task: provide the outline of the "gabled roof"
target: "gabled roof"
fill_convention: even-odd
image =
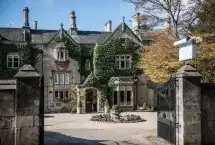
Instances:
[[[62,28],[58,31],[58,32],[49,39],[47,43],[48,45],[52,40],[56,40],[60,38],[61,36],[59,35],[64,35],[62,36],[67,38],[72,42],[77,45],[76,41],[74,41],[72,37]]]
[[[126,24],[127,23],[122,22],[113,32],[112,34],[103,41],[103,44],[109,41],[112,37],[116,36],[117,37],[124,38],[128,38],[132,40],[134,42],[138,44],[143,47],[144,47],[141,40],[136,36],[133,32]],[[124,30],[121,28],[124,27]]]
[[[0,35],[0,41],[4,40],[8,40],[8,39]]]
[[[15,41],[24,41],[24,37],[23,30],[22,28],[0,28],[0,35],[6,39],[8,40]]]

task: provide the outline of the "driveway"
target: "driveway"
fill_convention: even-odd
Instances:
[[[82,145],[98,145],[96,144],[105,145],[144,145],[151,144],[149,138],[153,140],[156,135],[157,117],[156,112],[131,112],[129,113],[121,113],[124,114],[135,114],[140,115],[143,119],[147,120],[146,122],[134,123],[125,123],[121,124],[105,123],[91,122],[90,119],[93,114],[72,114],[68,113],[54,114],[45,114],[45,145],[73,145],[77,144]]]

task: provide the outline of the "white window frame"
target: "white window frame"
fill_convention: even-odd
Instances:
[[[54,84],[59,84],[59,74],[55,74],[54,77]],[[57,81],[56,83],[56,79],[57,77]]]
[[[91,68],[91,64],[90,59],[86,59],[85,65],[85,69],[88,70],[92,69]]]
[[[70,82],[70,76],[67,72],[65,75],[64,73],[64,82],[65,84],[69,84]],[[66,80],[67,77],[67,82]]]
[[[7,68],[15,68],[19,68],[20,62],[20,57],[18,53],[9,53],[7,56]],[[16,67],[14,65],[14,58],[17,57],[18,59],[18,66]],[[12,66],[9,66],[9,57],[11,57],[12,61],[11,60]]]
[[[115,58],[115,65],[116,65],[118,69],[122,70],[131,69],[132,61],[132,56],[130,55],[116,55]],[[122,62],[124,62],[124,66],[126,67],[122,68],[121,66]],[[128,65],[127,63],[128,61]],[[127,58],[128,57],[130,58]]]

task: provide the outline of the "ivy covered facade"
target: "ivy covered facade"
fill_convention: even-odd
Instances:
[[[119,105],[121,107],[126,110],[132,110],[137,109],[138,106],[142,106],[144,101],[149,101],[149,97],[153,99],[153,92],[149,93],[151,90],[143,73],[143,70],[138,70],[139,53],[144,50],[144,46],[148,44],[148,40],[142,40],[133,33],[123,20],[113,32],[110,20],[105,25],[105,31],[86,31],[78,30],[75,13],[73,10],[69,15],[71,24],[69,29],[65,29],[61,23],[59,30],[45,30],[36,28],[37,22],[34,22],[34,26],[32,29],[29,25],[28,18],[29,9],[24,7],[24,23],[22,28],[0,28],[0,47],[3,55],[0,56],[1,64],[0,69],[3,70],[1,75],[8,78],[13,76],[13,73],[24,64],[30,64],[36,68],[38,72],[44,75],[44,101],[45,105],[44,107],[46,112],[59,112],[63,109],[68,108],[71,96],[76,97],[76,107],[81,109],[81,113],[96,112],[103,112],[105,106]],[[73,90],[76,90],[75,96]],[[19,64],[17,65],[17,59]],[[15,54],[11,56],[10,54]]]

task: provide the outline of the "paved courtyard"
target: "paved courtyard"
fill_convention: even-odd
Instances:
[[[157,144],[152,141],[157,139],[153,138],[156,136],[156,130],[157,122],[156,124],[157,119],[156,112],[134,112],[131,114],[137,114],[148,121],[139,123],[127,123],[121,124],[105,123],[91,122],[89,120],[93,114],[71,114],[67,113],[59,114],[45,114],[45,144],[48,145],[76,145],[98,145],[96,144],[103,145],[140,145]],[[122,114],[128,114],[127,112]],[[159,145],[162,143],[160,141]]]

